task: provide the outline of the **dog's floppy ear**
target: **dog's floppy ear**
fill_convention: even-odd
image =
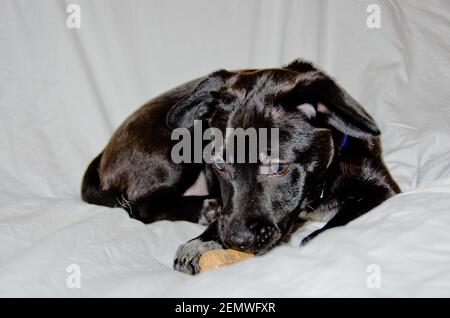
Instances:
[[[225,80],[229,77],[231,73],[225,70],[220,70],[211,74],[197,85],[197,87],[186,97],[182,99],[173,106],[168,113],[166,119],[167,124],[171,129],[181,127],[188,128],[194,126],[194,120],[200,120],[207,119],[214,110],[214,107],[217,101],[218,92],[225,84]]]
[[[359,138],[368,138],[380,135],[380,132],[374,120],[352,96],[337,84],[328,76],[325,73],[318,70],[311,64],[303,61],[296,61],[285,67],[299,72],[299,76],[296,85],[287,95],[288,104],[295,107],[309,118],[314,119],[318,122],[324,122],[342,132],[351,136]]]

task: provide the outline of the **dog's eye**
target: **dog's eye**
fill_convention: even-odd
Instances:
[[[218,171],[223,172],[225,169],[225,162],[222,160],[218,160],[214,162],[214,166]]]
[[[282,163],[278,162],[270,162],[269,164],[260,166],[260,174],[264,175],[275,176],[281,176],[285,174],[286,174],[289,169],[289,164]]]
[[[284,175],[288,170],[290,165],[277,162],[273,162],[275,163],[271,163],[269,168],[270,172],[270,174],[282,176],[280,175]]]

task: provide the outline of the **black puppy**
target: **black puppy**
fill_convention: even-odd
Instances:
[[[203,234],[183,245],[177,251],[174,267],[181,272],[197,274],[199,256],[207,250],[228,247],[258,254],[266,253],[287,235],[299,217],[329,219],[325,227],[311,234],[305,241],[330,228],[343,225],[365,213],[400,191],[382,161],[378,127],[357,101],[325,74],[309,63],[298,60],[282,68],[272,69],[232,71],[218,71],[180,86],[150,101],[135,112],[119,127],[104,150],[88,167],[82,184],[82,197],[86,202],[113,207],[121,205],[135,218],[145,223],[162,220],[210,221],[209,225]],[[174,143],[171,139],[171,129],[193,126],[195,120],[203,120],[208,126],[220,129],[224,134],[227,127],[237,128],[262,127],[279,129],[279,161],[251,164],[229,164],[219,161],[212,164],[175,164],[171,159],[171,150]],[[206,174],[209,196],[181,196],[194,183],[202,169]]]

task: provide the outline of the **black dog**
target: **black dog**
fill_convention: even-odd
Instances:
[[[121,205],[135,218],[145,223],[162,220],[210,221],[209,225],[203,234],[178,248],[174,268],[187,273],[197,273],[199,256],[207,250],[228,247],[259,254],[269,251],[288,234],[299,217],[308,218],[320,217],[329,219],[324,228],[311,234],[305,241],[330,228],[343,225],[365,213],[400,191],[382,161],[378,127],[357,101],[325,74],[307,62],[298,60],[285,67],[274,69],[228,71],[222,70],[180,86],[150,101],[135,112],[119,127],[104,150],[88,167],[82,184],[82,197],[86,202],[113,207]],[[175,164],[171,159],[171,150],[174,143],[171,139],[171,129],[179,127],[192,127],[195,120],[202,120],[210,127],[216,127],[225,133],[225,127],[279,127],[279,161],[266,163],[266,172],[262,174],[260,164],[229,164],[221,162],[210,164]],[[203,169],[206,174],[209,196],[181,196],[194,182]]]

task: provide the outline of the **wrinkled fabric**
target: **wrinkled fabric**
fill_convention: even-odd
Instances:
[[[450,8],[449,1],[376,1],[381,9],[381,29],[367,28],[367,7],[375,1],[260,1],[216,0],[174,1],[78,0],[81,10],[81,29],[71,29],[66,26],[67,7],[72,1],[48,0],[37,1],[0,0],[0,296],[213,296],[272,296],[276,297],[327,296],[450,296]],[[183,82],[221,68],[231,69],[280,66],[298,57],[310,59],[337,79],[373,116],[381,128],[385,162],[404,192],[346,226],[327,231],[302,248],[297,247],[301,238],[322,224],[312,222],[297,231],[290,242],[261,257],[193,277],[173,271],[171,265],[177,246],[200,233],[204,228],[196,224],[163,221],[148,225],[129,219],[125,211],[85,204],[79,197],[81,178],[88,163],[104,147],[115,128],[134,110],[150,98]],[[81,270],[80,288],[69,288],[73,263]]]

